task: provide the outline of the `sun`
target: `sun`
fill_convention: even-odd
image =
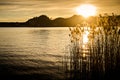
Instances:
[[[96,7],[90,4],[84,4],[79,6],[76,8],[76,10],[77,14],[81,15],[86,18],[90,16],[92,16],[96,15]]]

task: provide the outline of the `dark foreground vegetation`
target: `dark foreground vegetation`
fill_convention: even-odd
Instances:
[[[0,22],[0,27],[72,27],[76,25],[76,24],[80,24],[83,23],[84,19],[82,16],[78,15],[73,15],[73,16],[68,18],[64,18],[60,17],[55,19],[51,19],[47,16],[46,15],[42,15],[38,17],[34,17],[30,19],[25,22]],[[87,19],[89,23],[95,23],[98,17],[91,17]],[[120,26],[120,15],[115,15],[116,18]],[[113,16],[109,16],[110,18]]]

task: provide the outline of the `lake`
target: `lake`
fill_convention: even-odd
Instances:
[[[62,65],[61,63],[63,56],[64,55],[66,51],[66,47],[68,46],[70,42],[69,37],[69,30],[67,27],[63,28],[57,27],[58,28],[53,27],[55,28],[0,28],[0,75],[1,77],[0,78],[4,78],[2,80],[42,80],[48,80],[63,79],[63,76],[62,71],[59,70],[59,69]]]
[[[70,32],[68,27],[53,27],[49,28],[47,27],[45,28],[0,28],[0,77],[1,75],[0,80],[99,80],[120,79],[119,75],[120,71],[120,63],[119,65],[120,59],[120,35],[112,29],[110,33],[110,31],[106,32],[108,34],[105,34],[103,29],[96,30],[96,32],[88,29],[90,29],[91,28],[84,27],[80,29],[75,28]],[[79,31],[83,31],[83,33],[79,33]],[[72,38],[73,39],[73,43],[71,43]]]

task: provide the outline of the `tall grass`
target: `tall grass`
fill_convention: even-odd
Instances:
[[[120,72],[120,38],[118,22],[115,15],[113,14],[110,16],[109,17],[106,13],[104,16],[100,15],[97,19],[95,24],[87,24],[87,21],[86,23],[82,25],[78,25],[74,27],[70,28],[70,37],[71,43],[69,48],[69,52],[66,54],[65,54],[63,62],[63,66],[65,73],[65,79],[68,80],[94,80],[92,79],[98,80],[120,77],[115,73]],[[89,42],[85,41],[85,35],[87,36]],[[85,33],[88,32],[89,32],[89,34]]]

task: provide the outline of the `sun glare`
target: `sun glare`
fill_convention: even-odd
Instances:
[[[77,7],[76,10],[77,14],[81,15],[86,18],[90,16],[94,16],[96,13],[96,7],[92,5],[88,4],[84,4],[82,5]]]

